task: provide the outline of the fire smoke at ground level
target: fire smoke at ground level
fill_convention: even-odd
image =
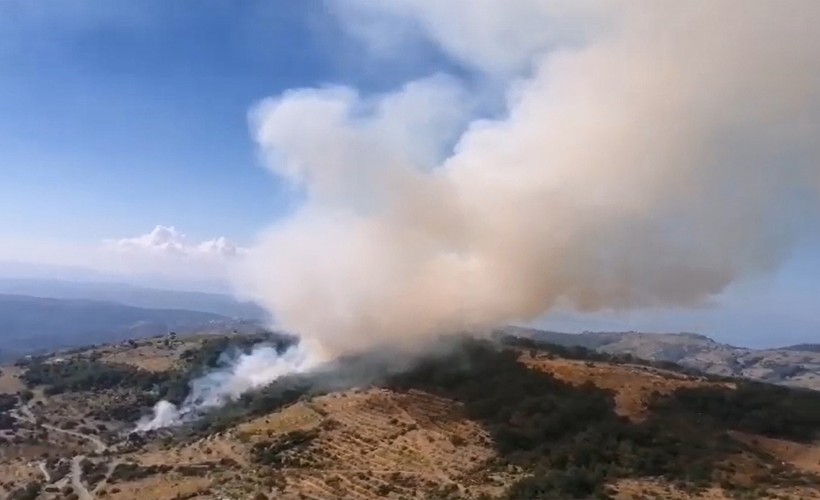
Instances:
[[[148,431],[181,424],[195,419],[207,411],[221,406],[228,402],[235,400],[248,391],[263,387],[282,376],[306,372],[320,365],[322,361],[318,347],[301,342],[280,353],[275,347],[265,345],[255,347],[250,353],[242,354],[223,368],[217,369],[191,381],[189,394],[179,406],[163,399],[154,405],[153,414],[145,417],[137,422],[136,431]]]

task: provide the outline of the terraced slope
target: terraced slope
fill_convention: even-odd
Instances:
[[[143,385],[144,380],[173,380],[196,371],[190,363],[209,363],[216,349],[227,344],[199,337],[188,339],[156,339],[119,347],[105,346],[58,362],[123,375],[122,383],[82,378],[80,385],[66,385],[61,393],[51,394],[50,385],[31,387],[32,393],[0,397],[1,413],[14,421],[0,442],[0,494],[9,498],[182,499],[260,499],[597,498],[820,498],[820,445],[820,397],[815,393],[711,377],[617,359],[586,351],[571,351],[515,340],[503,345],[469,339],[419,360],[403,373],[383,369],[373,359],[348,372],[370,372],[358,385],[332,389],[304,378],[295,383],[278,383],[251,394],[191,426],[139,436],[127,434],[133,420],[159,397],[159,389]],[[21,367],[11,390],[30,379],[25,371],[44,367]]]

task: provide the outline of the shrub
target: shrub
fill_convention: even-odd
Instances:
[[[698,421],[708,421],[731,429],[778,438],[808,442],[820,437],[820,392],[803,389],[790,388],[751,381],[738,381],[736,389],[720,386],[708,386],[678,389],[668,396],[656,398],[652,406],[654,410],[670,415],[683,413]]]

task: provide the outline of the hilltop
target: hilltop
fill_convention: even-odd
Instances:
[[[655,362],[502,335],[494,340],[455,338],[400,368],[389,351],[347,358],[319,373],[285,377],[193,422],[180,427],[143,434],[130,433],[135,423],[160,397],[177,402],[185,397],[189,380],[225,363],[225,352],[246,352],[261,343],[285,350],[295,340],[272,332],[253,335],[218,335],[164,336],[34,358],[2,369],[0,407],[0,488],[8,498],[202,499],[461,498],[820,498],[820,393],[733,378],[711,376],[668,362]]]
[[[511,334],[565,346],[579,346],[605,353],[621,355],[628,354],[642,359],[671,362],[715,375],[747,378],[777,384],[820,390],[820,344],[804,344],[771,349],[751,349],[720,343],[704,335],[689,333],[668,334],[633,332],[586,332],[579,334],[571,334],[524,328],[511,327],[505,330]]]

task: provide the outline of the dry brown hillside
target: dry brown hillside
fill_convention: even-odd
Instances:
[[[219,340],[209,336],[178,339],[160,338],[40,359],[14,369],[2,368],[7,379],[0,458],[0,487],[6,498],[194,499],[547,498],[820,498],[820,447],[814,442],[820,425],[820,395],[709,377],[549,346],[508,339],[505,345],[467,340],[446,352],[424,358],[405,373],[383,370],[382,377],[332,392],[304,379],[281,381],[185,427],[142,436],[128,434],[134,420],[162,394],[166,396],[214,362],[215,351],[271,339]]]

